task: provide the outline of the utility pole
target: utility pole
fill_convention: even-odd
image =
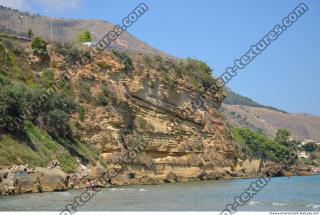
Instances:
[[[21,15],[19,16],[20,22],[20,33],[22,36],[23,32],[22,26],[23,20],[23,16]]]
[[[52,44],[53,38],[52,40],[53,36],[53,28],[52,30],[53,24],[53,20],[51,16],[50,17],[49,12],[50,11],[46,10],[43,12],[47,13],[50,19],[50,39]]]
[[[26,29],[26,36],[28,39],[28,14],[26,17],[26,27],[25,25]]]

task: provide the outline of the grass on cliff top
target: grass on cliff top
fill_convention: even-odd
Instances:
[[[9,37],[0,36],[0,75],[1,73],[6,76],[7,76],[12,80],[18,80],[23,81],[27,84],[29,85],[33,85],[34,84],[34,80],[28,60],[27,55],[25,51],[25,47],[24,47],[18,42]]]
[[[15,164],[27,164],[31,167],[46,167],[51,160],[52,160],[55,155],[62,165],[62,169],[67,173],[74,172],[76,161],[65,148],[52,139],[48,134],[37,127],[30,123],[27,123],[25,135],[23,138],[17,138],[12,135],[8,134],[4,134],[0,142],[0,166],[9,166]]]
[[[89,145],[76,141],[72,142],[69,140],[63,139],[59,139],[59,142],[51,138],[47,133],[31,123],[29,121],[26,126],[25,137],[23,138],[17,138],[10,134],[4,134],[0,141],[0,167],[10,166],[14,164],[27,164],[31,167],[47,167],[48,163],[53,159],[54,155],[62,166],[62,170],[68,173],[74,172],[77,163],[75,157],[79,157],[85,163],[99,161],[105,166],[103,162],[100,158],[98,152]]]
[[[75,166],[76,166],[76,162],[75,158],[71,156],[69,152],[62,146],[54,140],[44,131],[35,126],[31,123],[27,123],[26,130],[27,135],[31,142],[36,146],[36,150],[37,154],[39,154],[42,159],[43,162],[45,162],[45,166],[52,160],[55,155],[56,157],[62,165],[62,169],[67,173],[74,172]]]

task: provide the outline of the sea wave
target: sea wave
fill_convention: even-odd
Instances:
[[[311,208],[316,209],[320,208],[320,205],[313,204],[309,204],[305,206],[308,208]]]
[[[114,191],[132,191],[136,189],[128,188],[112,188],[109,190]]]
[[[261,202],[250,201],[248,204],[252,206],[253,205],[257,205],[261,203]]]
[[[110,191],[138,191],[143,192],[148,191],[148,190],[141,188],[135,188],[137,189],[131,188],[110,188]]]
[[[284,206],[288,204],[284,203],[275,202],[271,204],[274,206]]]

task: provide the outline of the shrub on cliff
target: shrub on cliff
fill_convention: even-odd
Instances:
[[[302,146],[302,149],[308,152],[314,152],[318,149],[318,145],[316,143],[312,142],[308,143],[306,143],[306,144]]]
[[[211,68],[205,63],[194,59],[189,58],[183,63],[183,67],[182,72],[189,77],[192,84],[196,87],[203,87],[204,89],[208,88],[212,85],[214,84],[214,80],[211,74],[212,72]]]
[[[34,55],[43,57],[48,55],[46,47],[47,47],[47,44],[44,40],[39,37],[35,37],[32,41],[31,46],[32,50],[34,54]]]
[[[87,42],[91,42],[92,41],[92,37],[90,31],[86,30],[82,31],[77,34],[77,41],[81,43]]]
[[[79,86],[79,88],[80,94],[79,94],[81,101],[86,102],[84,101],[91,102],[93,98],[91,92],[90,85],[83,81],[80,81]]]
[[[99,106],[106,106],[109,102],[113,102],[115,99],[115,98],[112,92],[109,91],[109,90],[106,86],[102,85],[101,88],[101,92],[97,97],[95,103]]]
[[[76,111],[76,105],[73,99],[68,96],[56,93],[53,93],[49,96],[44,96],[46,89],[38,88],[34,89],[28,87],[23,84],[11,84],[0,89],[0,129],[3,130],[11,131],[10,127],[14,128],[13,131],[23,131],[25,127],[25,120],[31,120],[55,136],[59,135],[66,136],[66,131],[68,131],[69,126],[68,124],[69,114]]]
[[[26,90],[26,89],[23,85],[19,84],[20,85],[8,85],[0,90],[0,129],[4,130],[9,129],[13,127],[17,128],[19,130],[23,129],[24,125],[24,121],[23,116],[24,116],[24,112],[28,106],[27,99],[29,96],[30,98],[30,92]]]
[[[55,51],[60,54],[64,56],[65,60],[69,66],[72,65],[76,63],[76,61],[80,60],[80,54],[81,54],[78,48],[73,46],[73,45],[68,43],[60,44],[61,43],[56,43],[55,46]]]
[[[125,66],[123,71],[126,73],[132,72],[134,69],[133,62],[131,58],[126,52],[118,51],[114,49],[113,48],[113,53],[124,65]]]

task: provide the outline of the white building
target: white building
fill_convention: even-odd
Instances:
[[[303,151],[299,153],[298,157],[300,158],[304,158],[309,159],[310,155],[309,155],[304,151]]]

